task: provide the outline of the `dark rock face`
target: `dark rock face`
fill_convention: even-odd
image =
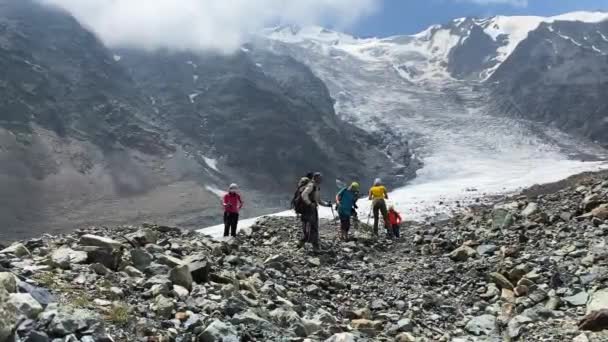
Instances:
[[[536,30],[531,32],[526,40],[522,41],[510,57],[498,69],[489,81],[493,83],[496,101],[501,110],[529,119],[553,125],[567,132],[587,137],[608,146],[608,102],[605,97],[608,84],[608,22],[593,24],[574,22],[557,22],[552,24],[543,24]]]
[[[137,51],[120,51],[121,63],[130,73],[142,91],[154,101],[159,120],[168,123],[184,144],[205,144],[231,169],[245,172],[244,179],[251,184],[276,190],[292,189],[294,175],[300,175],[305,170],[321,170],[331,182],[340,176],[361,177],[368,176],[369,166],[384,165],[389,162],[376,150],[373,143],[363,142],[369,135],[340,121],[333,110],[333,102],[323,82],[314,76],[308,67],[291,58],[260,51],[248,50],[231,56],[202,55],[186,53],[144,53]],[[265,62],[255,64],[254,58]],[[361,161],[368,163],[365,168]]]
[[[467,31],[469,37],[450,50],[448,70],[452,76],[458,79],[481,79],[480,73],[496,65],[495,55],[497,50],[502,44],[500,37],[495,41],[484,32],[483,28],[473,23],[471,19],[467,19],[458,29],[453,29],[462,34],[462,31]]]

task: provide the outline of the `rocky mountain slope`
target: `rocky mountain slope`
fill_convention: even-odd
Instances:
[[[97,38],[66,13],[26,1],[1,0],[0,5],[0,64],[5,72],[0,78],[0,223],[3,227],[0,237],[34,235],[41,231],[64,230],[96,222],[118,223],[123,222],[160,221],[195,227],[219,222],[218,191],[234,180],[240,184],[251,200],[243,215],[257,214],[286,207],[285,200],[290,196],[294,180],[310,169],[323,171],[331,187],[338,176],[367,178],[394,173],[391,160],[376,149],[380,142],[367,133],[342,122],[336,117],[326,88],[306,67],[296,61],[267,54],[262,56],[281,68],[265,72],[243,53],[232,56],[112,51],[102,45]]]
[[[556,22],[552,24],[543,24],[520,43],[513,53],[492,76],[489,81],[494,83],[495,93],[493,97],[500,106],[498,110],[536,121],[552,124],[565,131],[588,137],[608,147],[608,103],[604,96],[608,78],[608,21],[595,24],[564,22]]]
[[[0,316],[0,340],[14,332],[25,340],[46,341],[57,338],[79,341],[299,341],[512,341],[606,341],[608,325],[597,313],[608,314],[606,237],[608,233],[608,174],[584,174],[559,183],[533,187],[516,196],[500,199],[493,204],[467,208],[450,220],[428,224],[404,223],[401,240],[371,239],[368,227],[362,223],[349,242],[336,241],[336,223],[323,221],[321,254],[298,248],[299,223],[293,218],[264,218],[232,240],[217,241],[200,234],[163,226],[92,228],[60,236],[47,236],[16,243],[0,251],[0,310],[10,309]]]

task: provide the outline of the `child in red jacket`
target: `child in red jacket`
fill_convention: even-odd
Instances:
[[[392,237],[399,238],[400,236],[400,225],[402,221],[402,219],[400,215],[395,209],[393,205],[392,204],[389,208],[388,214],[389,222],[391,226]]]

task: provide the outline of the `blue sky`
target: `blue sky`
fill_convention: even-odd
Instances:
[[[601,10],[608,11],[608,0],[463,0],[382,0],[380,9],[374,14],[358,21],[348,32],[362,37],[377,36],[384,36],[416,33],[434,24],[444,23],[454,18],[468,16],[517,15],[532,15],[549,16],[577,10]]]

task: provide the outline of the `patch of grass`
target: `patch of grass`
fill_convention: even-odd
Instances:
[[[130,306],[124,303],[114,303],[108,312],[106,318],[106,320],[116,325],[126,325],[130,320],[132,310]]]
[[[37,281],[40,285],[46,288],[53,289],[57,288],[58,284],[57,285],[57,280],[53,272],[43,272],[34,276],[33,279]]]
[[[69,299],[71,300],[68,302],[75,308],[86,308],[91,306],[91,301],[87,294],[81,293],[80,293]]]

